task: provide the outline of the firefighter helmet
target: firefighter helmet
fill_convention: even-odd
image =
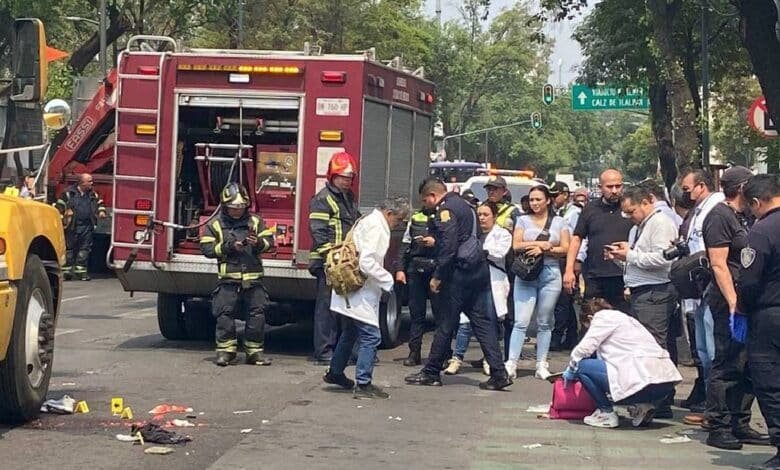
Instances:
[[[234,182],[229,184],[222,190],[221,203],[227,207],[239,209],[248,207],[249,203],[249,197],[246,188]]]
[[[327,180],[332,181],[333,176],[340,176],[352,178],[357,175],[355,162],[353,157],[347,152],[337,152],[331,158],[328,166],[327,175]]]

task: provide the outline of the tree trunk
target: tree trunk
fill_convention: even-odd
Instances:
[[[741,26],[743,43],[749,54],[754,72],[758,79],[767,104],[769,114],[775,124],[780,123],[780,42],[777,37],[776,26],[778,19],[778,10],[773,0],[739,0],[738,5],[741,16]]]
[[[680,0],[676,0],[670,3],[665,0],[647,0],[647,5],[653,28],[653,37],[660,54],[659,58],[663,66],[662,74],[665,78],[665,83],[668,94],[668,102],[671,112],[675,160],[678,168],[684,168],[692,165],[700,167],[700,159],[696,158],[699,148],[699,140],[696,117],[692,95],[679,62],[673,38],[675,16],[680,7]]]
[[[677,171],[675,157],[675,151],[673,143],[673,135],[670,112],[667,98],[668,94],[665,84],[651,84],[649,87],[649,92],[651,119],[651,126],[658,147],[659,155],[660,170],[664,183],[667,188],[671,188],[677,177]]]
[[[97,31],[91,38],[72,54],[68,64],[76,76],[80,75],[93,59],[100,51],[100,41],[99,34]],[[107,47],[113,43],[127,31],[131,29],[132,25],[128,18],[113,8],[109,13],[109,25],[106,32],[107,40]]]

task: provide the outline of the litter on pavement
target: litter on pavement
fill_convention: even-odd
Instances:
[[[253,413],[253,410],[239,410],[232,413],[235,415],[246,414]]]
[[[240,433],[244,434],[248,434],[252,432],[254,430],[251,428],[241,429]]]
[[[534,444],[523,445],[522,447],[530,450],[540,448],[542,447],[542,444],[538,443],[534,443]]]
[[[59,399],[50,399],[45,401],[42,405],[40,411],[44,413],[65,414],[73,414],[76,400],[67,395],[65,395]]]
[[[540,405],[535,405],[529,406],[526,410],[526,412],[533,413],[548,413],[550,409],[550,404],[542,404]]]
[[[165,447],[154,446],[146,449],[144,451],[145,454],[162,455],[166,455],[174,452],[173,448]]]
[[[139,437],[131,435],[122,434],[118,434],[114,437],[118,440],[122,442],[134,442],[139,441]]]
[[[660,439],[660,442],[664,444],[669,444],[684,443],[691,442],[691,440],[688,436],[684,435],[683,436],[673,437],[669,437]]]
[[[176,427],[195,427],[195,424],[192,423],[187,420],[175,419],[171,421],[171,424]]]
[[[153,423],[147,423],[142,425],[133,423],[130,434],[134,436],[139,432],[144,441],[161,444],[177,444],[187,442],[192,440],[191,437],[182,435],[175,432],[163,429],[160,425]]]

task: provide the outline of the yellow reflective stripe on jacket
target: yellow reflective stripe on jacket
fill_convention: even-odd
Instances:
[[[328,213],[318,212],[311,212],[309,215],[309,219],[316,220],[329,221],[330,217]]]
[[[256,280],[261,278],[262,274],[260,273],[243,273],[235,272],[227,273],[225,268],[225,264],[221,263],[219,275],[220,279],[248,280]]]
[[[207,236],[203,236],[200,238],[200,242],[201,244],[206,243],[211,243],[216,242],[216,238],[215,237]]]
[[[430,217],[419,211],[416,212],[412,214],[412,222],[419,223],[427,224],[429,218]]]
[[[220,224],[218,220],[215,220],[211,227],[217,232],[216,234],[217,236],[215,242],[215,253],[220,257],[223,255],[222,250],[222,243],[224,239],[222,229]]]
[[[326,196],[326,201],[329,205],[333,211],[333,215],[329,222],[330,224],[334,226],[335,236],[334,244],[340,244],[343,240],[343,236],[341,220],[340,213],[340,209],[337,202],[330,194]]]

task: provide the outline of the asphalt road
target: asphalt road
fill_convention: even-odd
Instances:
[[[387,388],[392,396],[387,401],[357,401],[348,393],[327,388],[320,380],[324,369],[308,363],[310,326],[296,325],[273,329],[267,333],[267,353],[274,358],[273,366],[216,368],[211,344],[200,342],[174,342],[163,339],[157,331],[154,294],[137,294],[131,299],[113,278],[66,284],[62,315],[58,323],[55,363],[49,397],[58,398],[65,394],[88,402],[90,414],[44,415],[41,419],[17,428],[0,427],[0,469],[54,468],[66,469],[202,469],[433,468],[437,469],[570,468],[743,468],[771,457],[771,448],[749,447],[738,453],[709,448],[700,443],[707,435],[679,422],[685,411],[677,409],[677,420],[656,422],[649,429],[635,430],[627,422],[618,430],[593,429],[580,423],[540,419],[526,408],[550,402],[550,385],[532,378],[532,362],[523,363],[522,375],[508,393],[481,392],[476,384],[485,378],[476,368],[446,379],[442,389],[403,386],[403,376],[411,371],[400,364],[407,346],[380,352],[381,361],[375,372],[375,382]],[[111,416],[110,398],[121,396],[134,412],[136,421],[149,419],[148,410],[163,402],[193,407],[196,427],[179,429],[194,439],[166,456],[146,455],[141,447],[116,440],[115,434],[127,434],[130,423]],[[659,439],[693,431],[690,443],[662,444]],[[687,380],[678,392],[678,399],[686,396],[694,370],[683,367]],[[552,369],[563,367],[565,355],[553,356]],[[478,359],[478,347],[474,342],[467,358]],[[756,424],[763,430],[763,422],[756,408]],[[170,414],[167,419],[186,417]]]

